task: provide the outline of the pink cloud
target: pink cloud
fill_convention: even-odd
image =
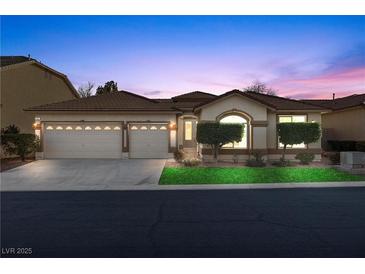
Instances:
[[[339,96],[344,96],[356,93],[361,93],[365,92],[365,67],[358,67],[345,70],[338,72],[333,72],[306,79],[295,79],[277,80],[271,84],[275,89],[279,90],[279,94],[282,96],[289,96],[295,98],[327,98],[331,97],[332,93],[336,93]]]

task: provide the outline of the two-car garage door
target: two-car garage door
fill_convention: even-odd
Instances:
[[[123,134],[121,123],[63,123],[45,123],[44,128],[43,141],[45,158],[122,158]],[[168,154],[168,135],[167,124],[136,124],[129,124],[129,133],[128,137],[129,145],[129,158],[167,158]]]

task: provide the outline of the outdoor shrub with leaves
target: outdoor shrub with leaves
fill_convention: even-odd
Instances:
[[[177,162],[180,162],[184,159],[185,155],[184,151],[180,149],[178,151],[177,149],[174,153],[174,157]]]
[[[282,158],[280,158],[280,160],[272,162],[273,167],[274,166],[283,167],[291,166],[292,165],[290,161],[288,160],[286,160]]]
[[[331,153],[329,156],[329,158],[332,164],[335,165],[339,164],[340,162],[340,153],[338,152],[334,152],[336,153]]]
[[[22,134],[2,134],[1,137],[1,144],[4,151],[8,154],[14,154],[20,156],[21,160],[24,161],[26,156],[27,155],[36,151],[39,145],[39,139],[33,134],[28,134],[24,133]]]
[[[306,123],[303,122],[299,123],[280,123],[277,125],[277,129],[279,140],[284,146],[283,151],[282,158],[285,159],[285,154],[287,146],[290,145],[300,144],[302,143],[307,144],[315,142],[320,138],[320,125],[317,123]]]
[[[256,150],[255,149],[252,153],[253,159],[248,159],[246,163],[248,165],[246,166],[255,167],[262,167],[266,165],[263,159],[263,155],[260,151]]]
[[[182,161],[184,165],[184,166],[188,167],[192,167],[197,166],[201,164],[201,160],[199,159],[193,158],[191,159],[186,159]]]
[[[203,144],[209,145],[211,147],[214,154],[214,158],[217,159],[218,154],[219,150],[223,145],[234,142],[238,142],[242,140],[243,132],[244,128],[242,124],[236,123],[230,123],[208,122],[201,122],[197,124],[197,142]]]
[[[295,159],[299,160],[301,164],[307,165],[314,160],[315,156],[313,153],[309,153],[303,152],[302,153],[298,153],[295,157]]]
[[[16,134],[20,133],[20,131],[19,127],[18,127],[14,124],[12,124],[10,125],[0,131],[3,131],[0,133],[5,134]]]

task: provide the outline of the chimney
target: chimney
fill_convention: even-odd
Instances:
[[[333,93],[332,96],[333,96],[333,100],[335,100],[335,93]]]

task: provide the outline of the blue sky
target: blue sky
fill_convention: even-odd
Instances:
[[[119,88],[154,97],[168,97],[185,92],[199,90],[219,94],[235,88],[241,89],[256,80],[262,81],[277,90],[279,95],[288,96],[295,98],[328,98],[334,91],[340,96],[354,93],[365,92],[365,16],[360,16],[1,16],[1,55],[30,55],[34,58],[68,75],[72,82],[77,87],[90,81],[98,85],[110,80],[117,80]]]

